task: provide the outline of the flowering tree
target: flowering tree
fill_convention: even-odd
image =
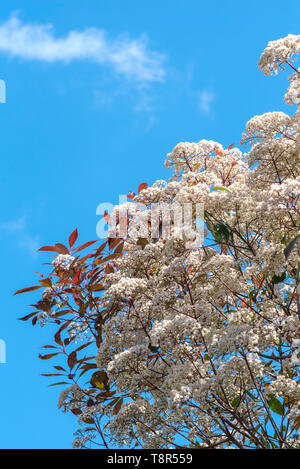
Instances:
[[[59,407],[78,415],[79,427],[73,447],[89,447],[94,444],[105,447],[174,448],[299,448],[300,408],[300,262],[300,175],[299,138],[300,70],[293,65],[294,54],[300,52],[300,36],[290,35],[283,39],[270,42],[260,58],[259,67],[268,76],[288,66],[292,71],[285,101],[298,107],[294,116],[273,112],[253,117],[247,124],[241,142],[249,148],[245,154],[231,144],[226,150],[218,142],[203,140],[197,143],[180,143],[167,155],[166,166],[174,171],[171,182],[158,181],[150,187],[142,183],[137,194],[129,194],[131,202],[115,208],[111,215],[104,214],[109,226],[107,241],[87,255],[80,258],[81,250],[90,246],[95,240],[76,249],[77,230],[69,237],[69,248],[61,244],[41,248],[55,253],[50,275],[41,277],[40,285],[19,292],[45,287],[42,298],[35,306],[35,311],[21,319],[58,324],[51,353],[39,357],[46,360],[61,355],[66,357],[67,364],[54,366],[57,372],[47,376],[64,375],[61,384],[71,383],[59,397]],[[199,203],[203,206],[204,242],[196,246],[189,243],[196,231],[175,223],[174,207],[190,206],[195,219],[194,207]],[[163,229],[163,218],[159,218],[158,228],[154,233],[151,209],[158,204],[171,207],[168,234]]]

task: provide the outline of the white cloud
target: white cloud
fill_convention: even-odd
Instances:
[[[28,251],[31,255],[36,256],[38,248],[40,247],[40,240],[38,236],[33,237],[27,233],[26,218],[25,214],[18,218],[0,223],[0,234],[2,233],[4,236],[13,235],[16,237],[19,247],[24,248]]]
[[[135,106],[133,110],[138,113],[153,113],[154,109],[155,109],[152,96],[146,95],[142,94],[144,95],[141,95]]]
[[[24,230],[26,222],[26,216],[22,216],[16,219],[7,221],[0,223],[0,231],[7,233],[16,233]]]
[[[25,248],[32,256],[36,257],[38,249],[41,247],[41,242],[39,236],[32,237],[32,236],[25,234],[20,238],[18,245],[22,248]]]
[[[142,93],[139,97],[133,109],[136,114],[139,115],[138,122],[141,123],[141,116],[146,131],[150,130],[157,122],[156,112],[156,108],[153,97],[149,95]]]
[[[163,80],[165,73],[163,66],[164,55],[147,49],[147,38],[143,36],[137,39],[130,39],[126,36],[119,37],[113,40],[109,39],[105,31],[97,28],[89,28],[82,31],[71,31],[64,37],[56,37],[53,25],[46,25],[30,23],[23,23],[18,17],[14,16],[0,25],[0,52],[30,60],[37,60],[49,62],[61,61],[67,63],[76,60],[88,60],[111,67],[117,73],[137,82],[143,83]]]
[[[199,95],[199,109],[204,112],[204,113],[209,114],[212,112],[212,104],[215,100],[216,99],[216,95],[212,92],[208,90],[203,90]]]

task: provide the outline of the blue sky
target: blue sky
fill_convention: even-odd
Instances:
[[[283,95],[287,87],[287,76],[266,77],[257,69],[257,62],[268,41],[299,32],[299,6],[296,0],[283,3],[278,0],[219,1],[207,2],[200,0],[153,0],[149,2],[134,0],[89,0],[83,5],[82,1],[36,0],[12,0],[1,5],[0,20],[0,78],[6,82],[6,103],[0,105],[1,145],[1,164],[0,183],[1,203],[0,224],[1,292],[0,339],[6,342],[7,364],[0,364],[0,448],[66,448],[71,446],[73,432],[76,428],[76,418],[57,410],[58,388],[48,388],[49,381],[39,373],[48,373],[49,363],[37,359],[41,346],[49,342],[50,330],[21,322],[16,319],[31,312],[27,305],[35,300],[35,294],[11,296],[18,289],[36,283],[35,271],[43,270],[42,263],[47,261],[47,254],[35,252],[40,246],[66,241],[68,235],[78,226],[81,242],[96,238],[96,206],[103,202],[117,203],[119,195],[135,189],[142,182],[152,183],[157,179],[167,179],[170,175],[163,165],[165,156],[179,141],[198,141],[202,138],[216,140],[226,146],[234,142],[238,144],[246,122],[254,115],[276,110],[292,113],[293,109],[284,104]]]

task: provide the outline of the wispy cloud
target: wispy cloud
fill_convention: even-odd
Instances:
[[[199,109],[203,112],[209,115],[212,111],[212,105],[216,98],[216,97],[215,93],[205,89],[199,93],[199,102],[198,100]]]
[[[23,215],[18,218],[6,221],[0,223],[0,235],[2,234],[8,236],[14,236],[17,240],[18,246],[24,249],[28,252],[33,256],[37,256],[37,251],[40,246],[40,238],[37,236],[31,236],[27,231],[26,221],[26,217],[27,216]]]
[[[40,237],[38,236],[32,236],[25,234],[23,234],[18,243],[19,246],[26,249],[28,253],[35,257],[37,256],[37,252],[41,245]]]
[[[157,122],[157,110],[155,105],[153,96],[142,93],[134,106],[133,110],[139,117],[138,121],[141,122],[141,116],[144,122],[146,131],[150,130]]]
[[[24,215],[16,219],[10,220],[0,223],[0,233],[1,231],[5,233],[14,234],[23,231],[25,227],[26,222],[26,218]]]
[[[137,102],[133,110],[138,113],[153,113],[153,112],[155,109],[153,102],[153,97],[148,95],[147,95],[142,94]]]
[[[49,24],[23,23],[17,16],[13,16],[0,25],[0,52],[30,60],[37,60],[49,62],[61,61],[67,63],[76,60],[87,60],[95,62],[100,65],[109,67],[122,76],[140,83],[155,82],[163,81],[165,74],[163,54],[148,49],[148,41],[146,35],[136,39],[131,39],[126,35],[112,39],[108,38],[107,34],[104,30],[96,28],[89,28],[82,31],[70,31],[65,37],[56,37],[53,25]]]

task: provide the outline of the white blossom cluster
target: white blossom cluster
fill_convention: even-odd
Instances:
[[[277,74],[279,69],[284,68],[284,64],[288,61],[292,61],[295,54],[300,53],[300,35],[289,34],[285,37],[274,41],[270,41],[267,46],[260,58],[258,65],[259,65],[259,69],[263,71],[266,75]]]
[[[279,69],[280,70],[284,69],[286,65],[290,65],[296,71],[289,78],[290,85],[284,98],[287,104],[294,104],[299,105],[300,101],[300,68],[296,69],[292,64],[295,58],[295,55],[300,52],[300,35],[290,34],[284,38],[274,41],[270,41],[260,58],[258,65],[259,65],[259,69],[263,71],[265,75],[277,74]]]
[[[298,68],[297,73],[293,75],[290,76],[289,79],[290,84],[288,89],[284,97],[286,103],[290,105],[295,104],[299,105],[300,99],[300,68]]]
[[[62,270],[69,270],[70,266],[73,262],[75,259],[74,257],[68,254],[59,254],[52,262],[52,264],[55,269]]]
[[[69,387],[63,390],[60,395],[58,402],[58,409],[62,408],[64,412],[65,412],[71,408],[78,406],[81,401],[83,397],[83,392],[77,384],[74,384]]]
[[[174,229],[169,237],[150,240],[142,245],[136,242],[138,232],[125,240],[124,255],[115,261],[116,271],[106,276],[102,305],[109,317],[103,328],[104,339],[99,348],[96,362],[100,370],[105,369],[117,392],[124,396],[124,402],[119,412],[113,413],[110,407],[101,408],[109,420],[108,430],[113,444],[126,447],[138,444],[146,448],[167,448],[184,439],[187,447],[212,447],[221,448],[252,447],[263,448],[266,444],[264,433],[271,427],[273,445],[283,448],[293,448],[299,445],[296,420],[300,415],[300,316],[297,289],[300,278],[299,243],[295,243],[287,259],[283,251],[300,232],[300,131],[298,109],[294,117],[276,111],[254,117],[247,123],[242,142],[250,146],[247,155],[231,145],[227,150],[217,142],[202,140],[197,143],[180,142],[167,156],[166,166],[174,171],[171,182],[159,181],[136,196],[135,200],[148,206],[154,203],[203,204],[205,208],[206,238],[202,247],[190,250]],[[269,43],[259,62],[259,68],[269,75],[288,63],[300,49],[300,36],[290,36]],[[291,85],[287,101],[300,104],[295,98],[299,85],[296,71],[290,81]]]

